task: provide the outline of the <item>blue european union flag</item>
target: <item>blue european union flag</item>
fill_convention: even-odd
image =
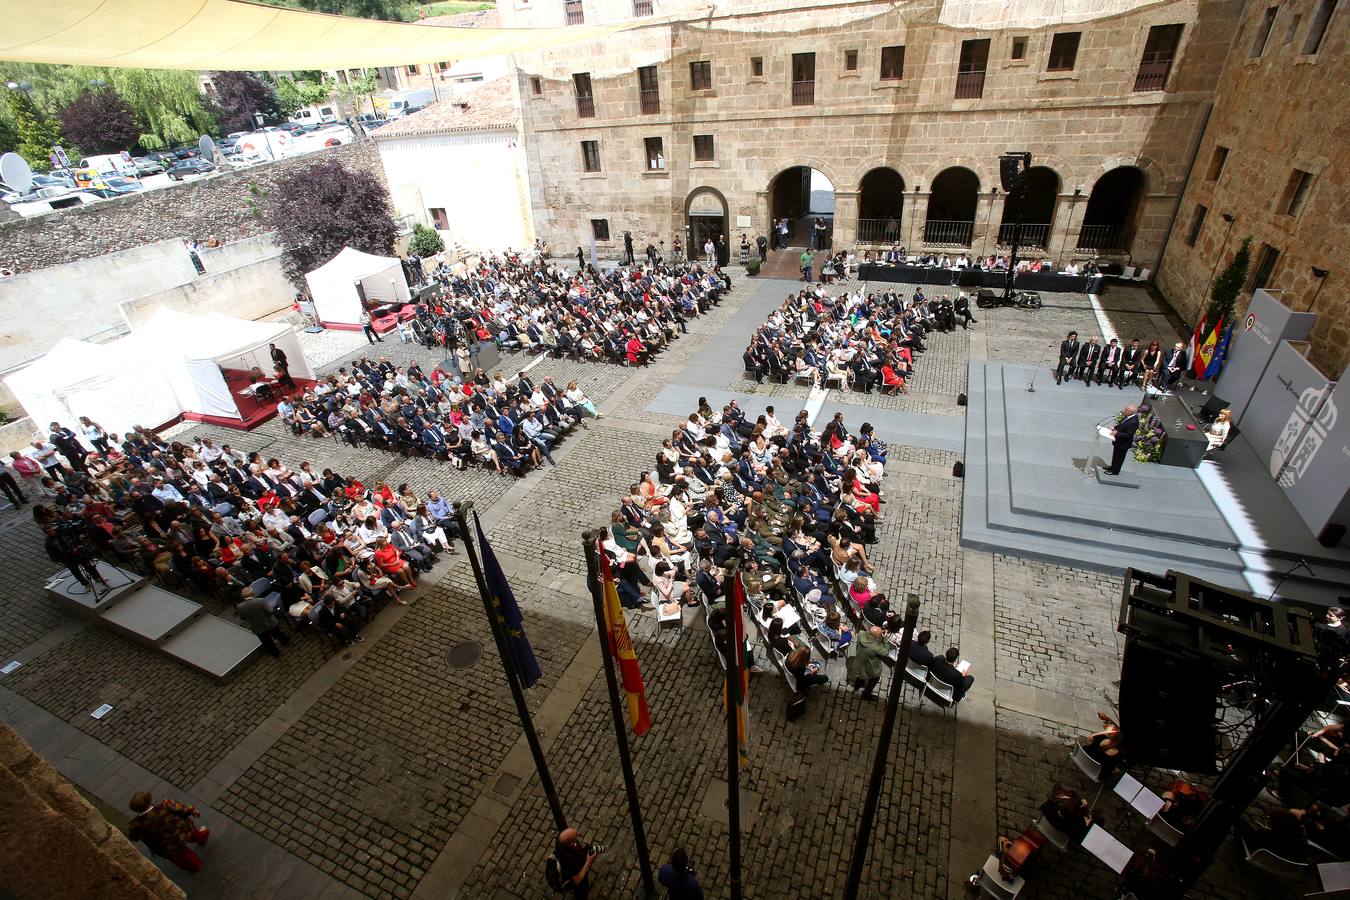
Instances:
[[[1204,375],[1204,380],[1211,380],[1217,377],[1221,370],[1227,355],[1236,319],[1228,325],[1216,346]]]
[[[523,686],[528,688],[537,682],[541,675],[537,660],[525,632],[520,609],[503,572],[484,534],[476,511],[474,516],[477,539],[482,560],[484,579],[499,625],[503,629],[510,663]]]

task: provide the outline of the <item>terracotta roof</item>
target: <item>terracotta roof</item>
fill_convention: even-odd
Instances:
[[[472,11],[449,15],[429,17],[417,20],[417,24],[427,25],[472,28],[472,27],[493,28],[500,27],[500,18],[496,8]]]
[[[518,116],[510,77],[502,77],[485,83],[481,86],[454,99],[444,99],[370,133],[376,140],[417,135],[514,128],[517,124]]]

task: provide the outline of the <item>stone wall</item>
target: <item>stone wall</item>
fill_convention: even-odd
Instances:
[[[1343,7],[1334,15],[1318,53],[1302,53],[1317,0],[1293,0],[1280,6],[1262,52],[1254,56],[1257,32],[1267,4],[1248,7],[1222,72],[1219,90],[1157,279],[1157,287],[1172,306],[1192,327],[1205,311],[1212,274],[1230,260],[1244,237],[1252,236],[1253,271],[1259,262],[1263,244],[1280,253],[1266,287],[1294,309],[1318,312],[1309,359],[1330,378],[1338,379],[1350,364],[1350,283],[1345,262],[1350,245],[1350,223],[1345,200],[1350,187],[1350,55],[1350,20]],[[1313,177],[1299,210],[1289,215],[1291,178],[1296,169]],[[1229,149],[1221,172],[1213,172],[1216,148]],[[1192,243],[1193,227],[1200,206],[1207,210]],[[1239,298],[1239,315],[1251,298],[1250,288]],[[1313,267],[1330,273],[1319,280]],[[1221,217],[1234,216],[1232,227]]]
[[[186,895],[112,825],[9,727],[0,722],[0,815],[7,824],[0,832],[0,889],[7,896],[78,900],[182,900]]]
[[[1048,254],[1062,263],[1074,255],[1089,195],[1100,177],[1118,166],[1137,166],[1145,177],[1135,239],[1122,261],[1154,269],[1241,4],[1238,0],[1180,0],[1150,4],[1071,5],[1075,13],[1014,19],[1003,30],[960,28],[957,5],[935,1],[899,9],[887,4],[791,4],[785,0],[695,22],[647,27],[614,40],[517,56],[536,232],[561,251],[590,243],[590,219],[607,219],[612,240],[598,249],[616,253],[625,229],[639,242],[685,233],[686,201],[706,188],[725,198],[731,242],[765,233],[771,212],[771,183],[789,166],[811,166],[828,176],[836,191],[835,245],[851,247],[856,243],[863,175],[878,167],[890,167],[905,180],[899,242],[921,246],[932,181],[949,166],[968,167],[980,179],[972,248],[977,254],[994,250],[1005,198],[998,188],[998,155],[1024,149],[1059,177]],[[1165,91],[1134,92],[1135,78],[1151,25],[1183,24],[1183,36]],[[983,96],[954,100],[961,41],[978,38],[991,40]],[[792,105],[792,54],[815,53],[814,104]],[[1073,71],[1048,72],[1049,47],[1055,32],[1081,31],[1081,41]],[[661,112],[642,115],[635,68],[657,66]],[[579,118],[572,75],[589,71],[594,89],[595,118]],[[879,66],[882,47],[905,46],[903,78],[882,80]],[[665,170],[646,172],[644,138],[662,138]],[[693,91],[689,63],[702,60],[712,63],[712,89]],[[584,173],[580,141],[599,141],[602,172]],[[713,135],[715,159],[693,161],[693,135]],[[532,16],[546,18],[558,3],[531,4]],[[1011,59],[1013,38],[1026,40],[1025,58]],[[846,51],[857,51],[857,69],[846,69]]]
[[[139,247],[155,241],[193,239],[205,242],[212,234],[227,243],[267,232],[259,214],[264,195],[283,176],[318,162],[336,158],[352,169],[367,169],[384,179],[374,142],[368,139],[246,170],[226,172],[221,175],[28,219],[0,223],[0,256],[8,263],[13,262],[21,273]]]

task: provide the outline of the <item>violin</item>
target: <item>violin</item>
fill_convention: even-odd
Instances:
[[[1032,825],[1029,825],[1020,836],[1008,843],[1000,856],[999,869],[1000,876],[1007,880],[1015,878],[1026,863],[1038,852],[1045,841],[1045,836]]]

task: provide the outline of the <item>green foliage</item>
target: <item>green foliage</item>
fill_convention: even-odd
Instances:
[[[269,5],[300,9],[331,14],[389,21],[408,21],[411,17],[411,4],[404,0],[261,0]]]
[[[436,2],[418,5],[415,8],[419,16],[434,17],[495,8],[495,3],[473,2],[463,2],[463,0],[442,0],[442,2]]]
[[[413,228],[413,234],[409,244],[409,252],[421,257],[428,257],[444,251],[445,247],[442,238],[435,230],[416,222]]]
[[[368,70],[362,76],[354,78],[349,76],[347,83],[338,89],[343,96],[348,96],[353,98],[354,111],[358,114],[362,112],[361,107],[361,98],[370,98],[370,110],[374,112],[373,96],[378,88],[375,70]]]
[[[1139,408],[1139,424],[1131,451],[1136,461],[1143,463],[1157,462],[1161,457],[1166,439],[1166,433],[1161,422],[1150,406],[1144,405]],[[1125,418],[1122,410],[1116,417],[1117,425]]]
[[[43,115],[24,92],[15,90],[5,90],[5,104],[9,117],[14,124],[17,140],[15,149],[36,171],[46,171],[51,168],[49,157],[52,147],[62,142],[59,125],[55,120]]]
[[[747,275],[754,276],[758,274],[761,268],[761,262],[758,256],[753,256],[748,260],[747,267]]]
[[[276,95],[278,108],[282,116],[289,117],[305,106],[328,103],[334,92],[335,84],[326,78],[318,81],[302,80],[297,81],[282,76],[278,81]]]
[[[1221,320],[1231,322],[1237,299],[1247,280],[1251,254],[1250,249],[1252,239],[1249,235],[1242,242],[1234,257],[1215,278],[1211,290],[1210,303],[1207,314],[1207,320],[1212,326]]]
[[[196,141],[201,134],[216,132],[217,124],[206,99],[199,89],[196,73],[179,71],[37,64],[6,63],[0,71],[0,80],[30,81],[33,85],[33,97],[37,106],[47,114],[61,109],[89,91],[91,81],[101,81],[125,100],[142,130],[135,142],[148,151]]]

